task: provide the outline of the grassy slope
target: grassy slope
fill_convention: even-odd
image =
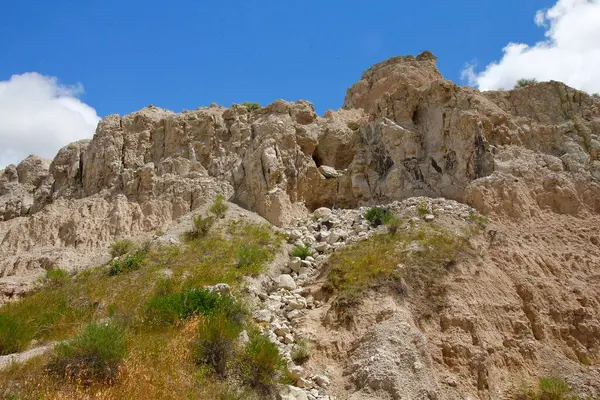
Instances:
[[[110,277],[105,266],[85,271],[71,278],[60,279],[24,299],[0,309],[0,318],[10,318],[20,322],[18,350],[25,349],[32,338],[41,342],[69,338],[89,321],[110,317],[129,327],[129,353],[125,359],[120,378],[114,386],[106,387],[101,385],[85,388],[75,385],[68,385],[44,373],[47,357],[36,359],[25,365],[13,367],[0,373],[0,388],[19,384],[18,398],[81,398],[81,390],[108,398],[213,398],[224,391],[222,384],[209,378],[196,379],[196,368],[190,359],[189,341],[193,338],[196,321],[191,320],[174,327],[152,329],[144,324],[144,305],[153,294],[160,279],[160,270],[167,268],[172,271],[172,286],[174,290],[224,283],[230,284],[235,291],[240,286],[242,276],[257,275],[278,250],[282,239],[265,226],[230,222],[221,233],[210,233],[207,237],[192,241],[183,246],[156,246],[149,251],[141,269]],[[243,263],[239,263],[239,256],[245,257]],[[248,262],[248,251],[252,255]]]

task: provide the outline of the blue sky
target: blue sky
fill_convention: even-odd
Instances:
[[[95,108],[100,116],[129,113],[150,104],[176,110],[191,109],[214,102],[229,106],[232,102],[255,101],[266,104],[280,98],[291,100],[308,99],[314,103],[319,113],[341,106],[346,88],[359,79],[361,72],[373,64],[395,55],[416,54],[427,48],[439,57],[439,68],[446,78],[458,81],[464,64],[476,58],[482,65],[500,57],[502,48],[510,41],[533,42],[542,39],[544,31],[531,22],[536,11],[552,5],[553,1],[533,0],[483,1],[380,1],[375,3],[351,1],[309,1],[293,2],[271,1],[156,1],[148,0],[58,1],[35,0],[4,3],[0,35],[0,80],[7,80],[11,75],[34,71],[44,75],[55,76],[65,83],[82,83],[86,90],[81,99]]]
[[[600,0],[411,1],[305,1],[299,2],[265,1],[171,1],[136,0],[66,1],[31,0],[3,2],[0,31],[0,167],[17,162],[32,152],[51,159],[60,148],[72,141],[92,136],[99,118],[114,113],[124,115],[151,104],[176,111],[217,103],[225,106],[246,101],[258,102],[264,105],[281,98],[288,100],[306,99],[314,103],[319,114],[342,105],[346,89],[359,79],[363,71],[373,64],[396,55],[416,54],[428,49],[438,56],[438,67],[446,78],[483,89],[511,88],[519,78],[555,79],[591,93],[600,91]]]

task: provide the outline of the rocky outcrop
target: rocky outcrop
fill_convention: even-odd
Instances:
[[[0,220],[16,222],[0,230],[0,279],[40,270],[48,263],[66,268],[85,263],[62,254],[98,254],[116,237],[153,231],[203,205],[219,193],[279,226],[322,206],[350,208],[375,202],[387,202],[414,196],[439,196],[466,202],[487,213],[516,218],[532,216],[548,210],[572,215],[600,211],[600,160],[600,101],[555,81],[510,91],[484,93],[446,81],[436,69],[436,58],[428,51],[419,56],[395,57],[372,67],[348,91],[343,109],[317,116],[312,105],[306,101],[288,102],[280,100],[252,113],[239,104],[228,108],[212,106],[178,114],[152,106],[126,116],[111,115],[100,121],[94,139],[73,143],[62,149],[48,167],[36,157],[30,157],[17,166],[9,166],[0,174]]]

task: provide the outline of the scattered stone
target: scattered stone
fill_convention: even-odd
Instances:
[[[332,213],[331,209],[324,207],[323,207],[316,209],[313,213],[313,217],[316,219],[320,219],[331,215]]]
[[[281,288],[291,290],[296,289],[297,286],[294,280],[291,276],[286,274],[282,274],[279,278],[279,288]]]
[[[315,375],[314,377],[313,375],[313,380],[321,387],[325,388],[329,386],[331,384],[330,380],[327,376],[323,375]]]
[[[296,272],[300,269],[302,260],[298,257],[294,257],[292,258],[291,258],[288,264],[289,268],[293,271]]]
[[[262,309],[255,312],[254,311],[253,318],[258,322],[264,322],[269,323],[273,319],[273,315],[272,314],[269,310]]]

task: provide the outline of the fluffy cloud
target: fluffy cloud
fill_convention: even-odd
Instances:
[[[91,107],[79,100],[77,96],[83,93],[83,88],[80,84],[72,86],[59,85],[56,78],[44,76],[37,73],[26,73],[21,75],[13,75],[8,81],[0,81],[0,168],[12,163],[16,164],[30,154],[35,154],[45,158],[53,158],[61,147],[71,142],[93,136],[99,118],[95,110]]]
[[[500,61],[491,63],[481,72],[475,72],[475,65],[467,65],[461,76],[472,85],[477,86],[482,90],[512,88],[520,78],[535,78],[541,81],[556,80],[561,81],[570,86],[592,93],[600,93],[600,0],[559,0],[551,9],[537,11],[533,21],[545,30],[546,40],[530,45],[519,43],[509,43],[503,50],[504,54]]]

